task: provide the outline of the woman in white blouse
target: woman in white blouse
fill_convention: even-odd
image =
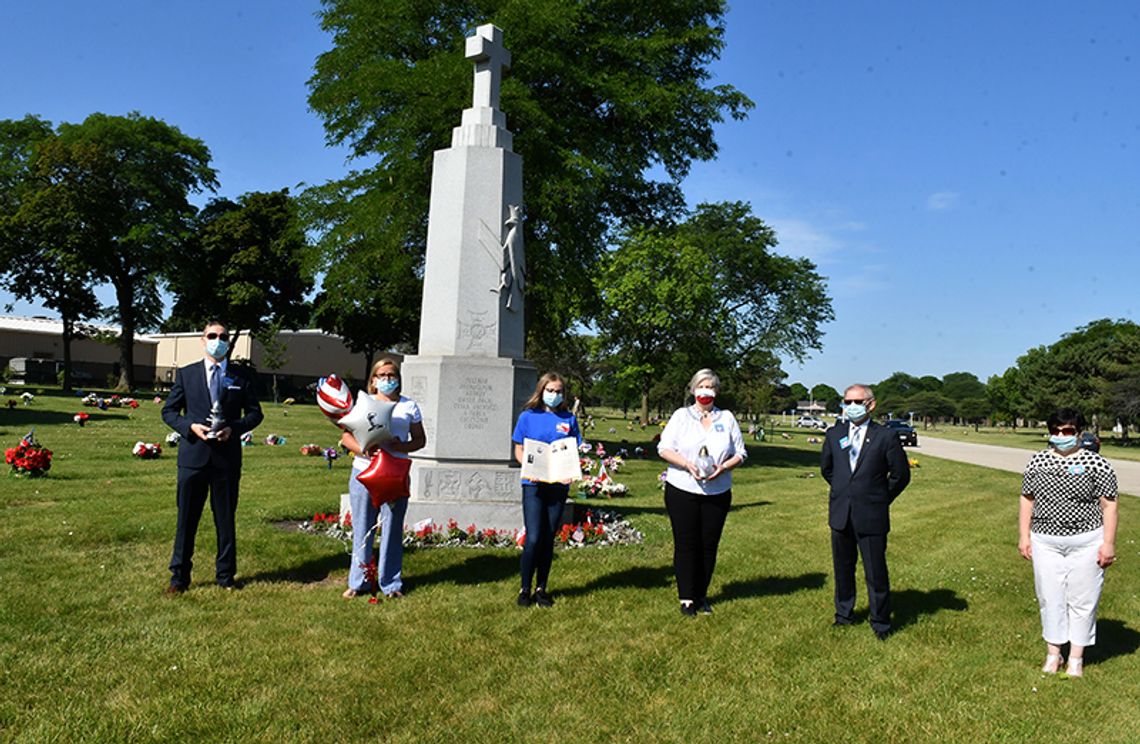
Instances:
[[[707,594],[716,560],[718,545],[731,500],[732,470],[742,463],[747,454],[739,426],[733,414],[715,407],[715,399],[720,387],[719,378],[711,369],[702,369],[692,376],[687,390],[694,398],[693,404],[676,410],[661,435],[658,452],[669,465],[666,475],[665,500],[674,536],[674,564],[682,615],[690,616],[712,612]]]

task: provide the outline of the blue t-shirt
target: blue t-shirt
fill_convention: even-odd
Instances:
[[[571,412],[559,410],[551,411],[526,409],[520,415],[512,436],[512,441],[517,444],[523,444],[526,438],[549,443],[572,436],[581,444],[581,435],[576,418]]]
[[[521,446],[526,438],[549,443],[568,437],[575,437],[580,446],[582,440],[576,417],[568,411],[560,410],[553,411],[525,409],[520,415],[512,436],[512,441]],[[521,483],[528,484],[534,483],[528,479],[523,479]]]

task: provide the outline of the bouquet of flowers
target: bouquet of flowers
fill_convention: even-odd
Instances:
[[[283,445],[287,442],[286,437],[270,433],[272,434],[267,435],[265,439],[265,444],[271,446]]]
[[[141,441],[137,441],[133,447],[132,451],[133,455],[142,459],[153,459],[157,458],[161,455],[162,449],[160,443],[148,443]]]
[[[83,427],[89,418],[89,414],[85,412],[79,412],[74,415],[73,420],[81,427]]]
[[[172,447],[177,447],[180,440],[181,436],[178,432],[172,431],[166,436],[165,440],[167,444]]]
[[[6,449],[6,462],[10,467],[10,474],[16,476],[39,477],[44,475],[51,468],[52,452],[35,442],[34,432],[29,432],[21,441],[18,446]]]
[[[307,456],[324,456],[324,448],[320,447],[319,445],[310,443],[300,446],[300,454]]]

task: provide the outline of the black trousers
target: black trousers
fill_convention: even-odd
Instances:
[[[849,518],[843,530],[831,530],[832,553],[835,578],[835,620],[841,623],[853,622],[856,597],[855,567],[858,553],[862,557],[865,580],[868,592],[871,626],[876,631],[889,631],[891,626],[890,585],[886,560],[887,534],[860,535],[856,533]]]
[[[236,543],[235,518],[240,470],[234,469],[205,468],[201,469],[178,468],[177,498],[178,514],[176,532],[170,565],[171,584],[185,588],[190,586],[195,540],[208,491],[217,539],[215,578],[218,585],[232,585],[236,572]]]
[[[683,491],[666,482],[665,489],[665,502],[672,528],[674,543],[674,563],[679,599],[698,601],[706,598],[716,561],[719,542],[731,502],[731,490],[715,495],[705,495]]]

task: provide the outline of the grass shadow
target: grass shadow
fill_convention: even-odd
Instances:
[[[1140,633],[1120,620],[1102,618],[1097,620],[1097,643],[1089,649],[1086,655],[1089,662],[1093,664],[1100,663],[1118,656],[1128,656],[1140,649]]]
[[[343,571],[346,565],[346,555],[342,552],[338,552],[293,566],[276,570],[257,573],[249,576],[239,576],[239,583],[243,585],[261,583],[280,583],[285,582],[303,584],[316,584],[327,580],[331,574],[337,571]]]
[[[896,630],[915,623],[921,616],[933,614],[945,610],[962,612],[968,609],[968,602],[949,589],[935,589],[928,591],[907,589],[891,592],[891,601],[893,612],[892,625]]]
[[[23,436],[33,427],[63,424],[73,424],[74,412],[65,412],[46,410],[44,408],[19,406],[14,408],[6,408],[0,409],[0,436]],[[82,406],[77,400],[76,405],[76,411],[82,410]]]
[[[637,566],[600,576],[581,586],[557,590],[560,596],[579,596],[602,590],[627,588],[658,589],[668,587],[673,581],[673,568],[670,564],[658,566]]]
[[[721,587],[718,595],[712,599],[723,602],[731,600],[790,594],[804,590],[821,589],[826,583],[826,574],[821,572],[810,572],[797,576],[764,576],[751,579],[732,581]]]
[[[422,574],[414,574],[409,577],[411,583],[418,587],[440,583],[449,583],[459,585],[472,585],[497,582],[519,574],[519,556],[514,555],[479,553],[451,565]]]

